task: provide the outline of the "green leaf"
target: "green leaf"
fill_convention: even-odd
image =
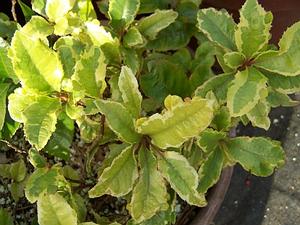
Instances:
[[[14,163],[10,164],[10,175],[13,180],[17,182],[20,182],[24,180],[26,176],[27,172],[27,169],[25,163],[21,158],[20,160]]]
[[[175,63],[170,60],[166,58],[162,58],[158,59],[151,60],[148,64],[148,73],[142,75],[140,79],[140,84],[142,89],[146,96],[151,97],[160,102],[161,102],[169,95],[178,95],[182,97],[187,97],[189,94],[189,87],[190,89],[189,81],[187,77],[183,67],[179,63]]]
[[[266,100],[270,105],[272,107],[277,107],[281,106],[286,107],[291,107],[299,105],[299,102],[297,101],[292,100],[288,95],[277,91],[272,89],[269,89],[269,93]]]
[[[237,47],[239,51],[243,53],[248,58],[250,58],[262,50],[266,47],[271,36],[270,33],[271,25],[273,17],[271,12],[266,12],[258,2],[257,0],[247,0],[240,11],[240,21],[235,32],[235,38]]]
[[[117,28],[124,28],[126,29],[134,20],[137,13],[139,9],[140,4],[140,0],[110,0],[109,3],[109,12],[108,12],[113,26]]]
[[[265,76],[256,69],[254,68],[249,68],[242,71],[238,71],[231,85],[228,90],[227,97],[227,105],[229,109],[231,117],[236,117],[241,116],[252,110],[257,104],[261,98],[262,92],[266,90],[266,84],[267,80]]]
[[[205,129],[207,130],[203,131],[199,137],[198,141],[197,143],[202,150],[207,153],[214,151],[218,146],[220,141],[225,139],[227,135],[223,132],[216,131],[212,129]]]
[[[215,43],[221,47],[224,48],[231,50],[236,50],[235,40],[234,36],[234,32],[236,28],[236,25],[233,19],[225,10],[217,11],[217,10],[213,8],[209,8],[207,9],[201,9],[198,13],[198,27],[202,33],[203,32],[206,35],[209,40]]]
[[[26,21],[29,21],[34,14],[35,14],[33,10],[27,5],[20,0],[18,0],[18,4],[20,5],[21,9]]]
[[[271,125],[270,119],[268,116],[271,108],[268,103],[264,100],[260,100],[257,105],[249,112],[247,114],[248,119],[249,119],[254,127],[259,127],[264,129],[267,130],[270,128],[270,123]]]
[[[226,131],[230,128],[231,124],[231,119],[229,111],[227,107],[226,106],[222,106],[217,112],[215,112],[214,118],[211,125],[213,128],[218,130],[221,131],[225,130]]]
[[[189,43],[190,39],[194,33],[195,28],[193,24],[187,24],[182,21],[178,20],[174,22],[165,29],[159,32],[155,39],[148,42],[146,46],[147,49],[151,50],[153,49],[159,51],[163,51],[176,50],[184,47]]]
[[[54,22],[58,19],[62,17],[68,13],[73,7],[75,2],[75,0],[63,0],[65,1],[57,0],[47,0],[46,3],[45,11],[50,21]]]
[[[67,116],[63,114],[62,114],[59,119],[57,123],[55,132],[52,135],[49,141],[43,150],[44,151],[53,156],[58,157],[62,159],[67,160],[70,158],[70,148],[73,140],[74,132],[74,121]]]
[[[159,32],[167,27],[175,21],[178,15],[178,13],[172,10],[156,10],[153,14],[140,20],[138,23],[137,27],[140,32],[145,36],[151,40],[155,39],[157,35]]]
[[[0,79],[3,78],[10,78],[15,82],[13,83],[18,83],[18,80],[13,69],[12,63],[10,58],[8,56],[8,52],[9,46],[4,40],[0,38]]]
[[[15,202],[17,202],[22,198],[24,197],[24,190],[25,182],[27,181],[24,181],[20,182],[15,182],[11,183],[10,190],[11,195]]]
[[[58,99],[55,99],[44,96],[41,96],[31,105],[26,108],[23,113],[24,123],[24,131],[27,138],[31,145],[35,146],[39,151],[46,145],[52,134],[56,128],[57,116],[57,112],[60,107],[60,103]]]
[[[14,225],[13,220],[10,214],[11,213],[8,213],[5,209],[1,208],[0,209],[0,225]]]
[[[87,96],[98,98],[102,95],[103,92],[106,87],[105,79],[106,71],[106,65],[104,61],[105,59],[103,53],[99,47],[93,47],[87,51],[82,54],[80,61],[76,62],[75,73],[72,78],[73,82],[74,89],[77,91],[84,91]]]
[[[140,0],[140,5],[139,14],[150,13],[154,12],[157,9],[167,9],[169,4],[171,3],[171,0]]]
[[[286,76],[296,76],[300,74],[300,65],[297,60],[300,56],[300,47],[299,43],[300,33],[300,22],[293,25],[286,30],[279,42],[279,47],[280,47],[279,51],[273,51],[265,52],[265,54],[262,54],[256,59],[255,66],[262,68],[268,71],[280,74]]]
[[[276,142],[260,137],[253,138],[245,137],[239,137],[231,140],[227,145],[226,152],[229,158],[241,164],[242,167],[253,174],[259,176],[268,176],[272,174],[275,168],[283,165],[285,159],[284,152],[281,146]]]
[[[242,66],[246,59],[244,55],[242,53],[236,52],[229,52],[224,55],[224,61],[227,66],[233,69],[238,69],[238,67]]]
[[[20,182],[24,180],[27,172],[26,166],[23,160],[21,159],[16,162],[7,164],[0,164],[0,176],[4,178],[7,178],[12,179],[17,182]]]
[[[89,197],[92,198],[99,197],[105,194],[108,194],[116,197],[120,197],[126,195],[132,190],[134,183],[138,176],[137,165],[134,155],[134,146],[129,146],[124,149],[113,161],[111,165],[105,169],[99,178],[98,182],[89,192]]]
[[[77,0],[75,3],[74,7],[72,11],[78,12],[77,13],[82,20],[87,21],[92,19],[96,19],[97,18],[96,13],[95,11],[91,0]]]
[[[143,37],[139,31],[136,27],[131,27],[124,36],[123,38],[124,46],[129,47],[138,47],[143,45],[144,43],[145,42]]]
[[[197,192],[198,183],[199,183],[198,179],[198,175],[194,168],[190,165],[185,157],[176,152],[171,151],[167,151],[162,153],[163,155],[159,159],[158,164],[159,162],[159,169],[162,173],[163,177],[169,182],[171,186],[178,194],[182,199],[186,201],[190,204],[202,207],[206,205],[205,196]]]
[[[300,75],[298,76],[292,77],[288,77],[273,73],[267,72],[264,71],[264,75],[268,78],[268,85],[270,86],[279,92],[286,94],[292,94],[300,91]]]
[[[104,114],[106,118],[106,120],[110,128],[123,140],[128,143],[135,143],[139,140],[140,136],[140,135],[136,133],[134,126],[134,123],[133,118],[128,110],[121,104],[116,102],[110,101],[100,100],[96,100],[95,103],[96,106],[102,114]]]
[[[7,93],[10,86],[11,85],[7,83],[3,83],[1,84],[0,82],[0,130],[2,130],[5,120],[6,114],[6,110],[7,106],[6,103]]]
[[[149,219],[153,216],[159,211],[163,208],[168,208],[167,198],[168,196],[166,187],[163,179],[160,173],[157,169],[157,161],[151,151],[142,147],[139,151],[139,163],[141,170],[137,184],[133,190],[131,202],[127,207],[128,208],[133,219],[138,223]]]
[[[211,91],[215,94],[220,104],[226,101],[227,97],[227,93],[228,87],[230,83],[234,78],[233,74],[229,73],[227,74],[223,74],[215,76],[214,76],[208,80],[203,84],[196,89],[195,92],[195,96],[203,97],[203,98]]]
[[[34,40],[19,31],[17,31],[12,41],[11,48],[13,66],[15,71],[23,86],[31,89],[43,92],[56,91],[60,91],[61,82],[63,75],[63,69],[61,64],[58,59],[57,53],[48,48],[41,40]]]
[[[28,154],[29,156],[29,160],[32,165],[36,168],[42,168],[46,166],[46,159],[41,155],[40,154],[36,149],[32,148],[33,149],[30,149]]]
[[[213,106],[212,102],[198,97],[196,97],[183,103],[182,99],[178,100],[178,96],[168,96],[165,100],[165,105],[168,109],[161,114],[157,113],[148,118],[142,118],[136,121],[136,125],[137,131],[142,134],[148,135],[152,138],[152,143],[159,147],[163,149],[170,147],[178,147],[190,138],[195,137],[209,125],[213,117]],[[176,100],[172,108],[168,107],[170,105],[169,101],[173,101],[173,99]]]
[[[206,159],[201,166],[198,172],[200,182],[197,190],[201,193],[206,193],[209,188],[216,184],[219,179],[220,176],[223,168],[224,158],[224,154],[221,149],[217,147],[217,148],[208,155]]]
[[[5,19],[4,20],[2,16],[2,18],[0,18],[0,37],[6,39],[8,39],[10,41],[14,35],[15,32],[19,27],[18,23],[14,21],[10,21],[8,17]]]
[[[52,195],[47,194],[39,198],[37,203],[38,219],[38,223],[41,225],[77,225],[77,216],[75,211],[62,196],[57,193]]]
[[[59,169],[55,167],[54,167],[50,169],[46,168],[37,168],[31,175],[28,180],[26,184],[25,191],[25,195],[29,202],[32,203],[36,202],[39,198],[39,196],[43,193],[54,193],[57,191],[59,183],[61,184],[64,179],[59,173]]]
[[[123,63],[129,67],[132,71],[135,74],[139,72],[140,70],[141,63],[141,59],[137,53],[133,48],[121,48],[121,52],[123,59]]]
[[[131,69],[125,66],[123,66],[119,77],[118,85],[121,92],[124,105],[132,115],[133,117],[137,118],[140,116],[141,110],[142,96],[139,90],[138,82],[137,82],[136,78]]]
[[[46,0],[32,0],[32,9],[39,14],[46,16],[44,15],[46,15],[45,10],[46,4]]]

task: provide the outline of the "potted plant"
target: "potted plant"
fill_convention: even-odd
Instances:
[[[262,137],[233,137],[230,133],[239,122],[266,129],[270,126],[269,112],[272,107],[297,105],[288,95],[300,90],[300,67],[296,59],[300,52],[300,23],[293,24],[283,35],[277,47],[269,44],[272,19],[272,13],[265,11],[256,0],[247,0],[240,11],[240,21],[237,25],[227,11],[211,8],[199,10],[200,0],[162,1],[130,0],[91,1],[79,0],[33,0],[32,9],[18,0],[27,22],[23,27],[2,14],[0,18],[0,80],[1,108],[0,115],[1,141],[7,153],[14,151],[7,163],[0,165],[0,175],[10,181],[11,196],[17,201],[24,196],[31,203],[37,205],[37,219],[39,225],[74,225],[111,224],[146,225],[175,224],[183,207],[189,205],[203,207],[207,205],[206,195],[219,179],[223,170],[239,163],[246,170],[257,176],[268,176],[284,163],[284,152],[279,142]],[[0,209],[0,218],[8,224],[13,224],[8,210]],[[229,171],[227,175],[223,181],[228,184]],[[204,224],[211,221],[213,212]]]

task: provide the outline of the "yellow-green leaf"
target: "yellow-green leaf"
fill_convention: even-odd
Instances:
[[[174,105],[170,108],[168,108],[160,114],[156,113],[148,118],[142,118],[136,121],[136,125],[137,131],[142,134],[148,135],[151,137],[153,144],[163,149],[170,147],[178,147],[190,138],[195,137],[209,125],[213,117],[213,104],[211,101],[203,99],[199,97],[195,97],[191,100],[184,101],[179,101],[176,97],[176,105]],[[165,101],[168,103],[164,105],[167,107],[170,105],[169,100],[173,96],[168,96]]]
[[[260,55],[256,60],[255,66],[262,68],[268,71],[280,74],[284,76],[296,76],[300,74],[300,65],[297,59],[299,59],[300,55],[300,47],[299,43],[300,35],[300,22],[293,24],[290,28],[289,27],[286,31],[279,42],[279,47],[280,47],[279,51],[270,51]]]
[[[267,78],[255,68],[248,68],[239,72],[235,75],[235,79],[233,80],[231,85],[228,90],[227,97],[227,105],[229,109],[230,113],[232,117],[237,117],[246,114],[254,108],[261,98],[262,92],[267,91],[266,86]]]
[[[265,138],[259,137],[252,138],[246,137],[240,137],[236,138],[233,138],[227,145],[226,151],[229,158],[239,163],[246,170],[257,176],[270,176],[273,172],[276,167],[281,167],[284,163],[285,159],[284,152],[282,148],[278,142],[272,141]]]
[[[106,118],[106,120],[109,126],[118,136],[120,138],[126,142],[129,143],[135,143],[139,140],[140,136],[135,130],[134,124],[134,120],[132,116],[128,110],[121,104],[116,102],[105,100],[96,100],[95,103],[96,106],[102,114],[104,114]]]
[[[249,119],[254,127],[259,127],[264,129],[267,130],[269,129],[270,125],[271,124],[270,119],[268,116],[271,108],[266,100],[260,100],[257,105],[249,112],[247,114],[248,119]]]
[[[198,172],[199,176],[200,184],[199,182],[198,191],[201,193],[206,193],[209,188],[216,184],[219,179],[220,176],[223,168],[224,158],[224,154],[220,148],[218,147],[213,151],[209,154],[201,166]]]
[[[54,22],[58,19],[62,17],[68,13],[73,7],[75,2],[75,0],[62,0],[64,1],[58,0],[47,0],[46,3],[45,11],[50,20],[50,21]]]
[[[197,171],[191,166],[186,158],[180,154],[176,152],[170,151],[165,151],[159,159],[159,169],[162,173],[163,177],[169,182],[171,186],[178,194],[182,199],[186,201],[190,204],[202,207],[206,205],[205,195],[198,193],[197,188],[199,183]]]
[[[124,105],[130,112],[133,116],[134,118],[138,118],[140,114],[141,110],[142,96],[139,90],[139,88],[137,80],[131,69],[125,66],[123,66],[119,77],[118,85],[121,92]]]
[[[46,145],[52,134],[56,128],[57,116],[57,112],[60,107],[60,103],[58,99],[55,99],[44,96],[40,96],[34,103],[26,108],[23,113],[24,129],[25,134],[30,144],[34,146],[40,151]]]
[[[76,63],[74,76],[72,76],[74,90],[79,91],[84,91],[86,95],[91,97],[100,98],[106,87],[105,77],[106,73],[106,68],[105,59],[104,55],[99,47],[93,47],[83,53],[80,60]]]
[[[127,194],[132,190],[134,183],[138,176],[137,165],[134,155],[134,146],[129,146],[124,149],[113,161],[111,165],[105,169],[99,178],[98,182],[89,192],[89,197],[92,198],[99,197],[105,194],[108,194],[117,197],[123,196]]]
[[[240,11],[240,21],[235,32],[235,38],[238,49],[241,52],[248,58],[250,58],[267,46],[269,40],[271,36],[269,32],[271,28],[271,24],[273,19],[272,12],[266,12],[258,2],[257,0],[247,0],[243,6]]]
[[[140,20],[138,23],[137,27],[140,32],[151,40],[155,39],[157,35],[159,32],[167,27],[175,21],[178,15],[178,13],[172,10],[156,10],[153,14]]]
[[[56,52],[53,51],[40,40],[35,40],[22,33],[21,31],[17,31],[15,34],[11,44],[11,54],[14,71],[21,82],[22,86],[36,91],[45,92],[56,91],[60,91],[61,83],[63,76],[63,69]]]
[[[37,205],[38,217],[38,221],[39,225],[77,225],[77,216],[75,210],[71,208],[71,207],[68,203],[60,194],[56,193],[57,194],[46,194],[38,199]]]
[[[131,202],[128,206],[128,208],[132,217],[137,224],[148,219],[155,215],[159,211],[164,208],[168,208],[167,190],[163,179],[160,173],[157,169],[157,161],[153,154],[152,154],[150,150],[143,148],[141,148],[139,152],[139,162],[141,170],[137,184],[133,190]]]
[[[119,28],[127,28],[134,20],[137,13],[139,9],[140,4],[140,0],[110,0],[109,3],[109,10],[108,12],[113,26]]]
[[[3,125],[5,121],[6,111],[7,106],[6,104],[7,92],[9,88],[10,84],[6,83],[1,84],[0,82],[0,130],[2,130]]]
[[[227,49],[231,50],[235,50],[236,48],[234,36],[234,32],[236,28],[236,25],[233,19],[225,10],[217,11],[217,10],[213,8],[210,8],[206,9],[201,9],[198,13],[198,23],[197,25],[201,32],[202,32],[207,36],[209,40],[215,43],[221,47]]]

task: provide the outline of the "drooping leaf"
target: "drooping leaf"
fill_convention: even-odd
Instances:
[[[134,127],[133,118],[128,110],[121,104],[116,102],[106,100],[96,100],[95,103],[96,106],[102,114],[104,114],[106,118],[106,120],[110,128],[123,140],[128,143],[135,143],[137,142],[139,138],[139,134],[137,134]]]
[[[228,88],[230,83],[234,78],[233,74],[229,73],[227,74],[223,74],[215,76],[211,78],[195,90],[195,96],[199,96],[204,98],[210,91],[214,91],[213,92],[216,96],[220,104],[225,102],[226,101]]]
[[[21,9],[26,21],[29,21],[34,14],[35,14],[33,10],[27,5],[20,0],[18,0],[18,4],[20,5]]]
[[[268,116],[271,108],[266,100],[260,100],[257,105],[249,112],[247,114],[248,119],[249,119],[254,127],[259,127],[264,129],[267,130],[269,129],[270,125],[271,124],[270,119]]]
[[[11,213],[8,213],[5,209],[1,208],[0,209],[0,225],[14,225],[13,220],[10,214]]]
[[[137,27],[140,32],[145,36],[151,40],[155,39],[157,35],[159,32],[167,27],[175,21],[178,15],[178,13],[172,10],[156,10],[153,14],[140,20],[138,23]]]
[[[7,94],[10,84],[6,83],[0,83],[0,130],[2,130],[5,120],[6,114],[6,109],[7,107],[6,102]]]
[[[109,3],[109,10],[108,12],[113,26],[117,28],[124,28],[126,29],[134,20],[137,13],[139,9],[140,4],[140,0],[110,0]]]
[[[178,194],[182,199],[186,201],[190,204],[202,207],[206,205],[205,196],[197,192],[198,183],[199,183],[198,179],[198,175],[194,168],[190,166],[186,158],[180,154],[176,152],[170,151],[162,152],[163,156],[162,155],[158,162],[159,164],[159,169],[162,173],[163,177],[169,182],[171,186]]]
[[[56,53],[49,48],[40,40],[34,40],[30,38],[26,35],[19,31],[17,31],[12,41],[11,48],[13,67],[16,74],[20,80],[23,86],[31,89],[43,92],[60,91],[61,83],[63,76],[63,69],[61,64],[58,59],[57,53]]]
[[[268,79],[268,85],[269,85],[276,90],[282,93],[287,94],[292,94],[300,91],[300,76],[289,77],[283,76],[275,73],[265,72],[264,70],[264,74]]]
[[[255,64],[257,67],[262,68],[268,71],[280,74],[284,76],[296,76],[300,74],[300,66],[296,60],[300,55],[299,39],[300,37],[300,22],[293,25],[286,30],[279,42],[279,47],[280,47],[279,51],[268,51],[258,57]]]
[[[176,102],[172,108],[167,108],[167,110],[161,114],[155,114],[148,118],[142,118],[136,121],[136,125],[137,131],[142,134],[148,135],[152,138],[152,143],[159,147],[163,149],[170,147],[178,147],[184,142],[191,138],[196,136],[207,127],[210,123],[212,119],[213,115],[213,109],[212,102],[206,100],[199,97],[194,97],[193,99],[185,102],[181,100]],[[166,104],[171,98],[174,99],[173,96],[168,96],[165,101],[165,106],[167,107],[171,104]]]
[[[62,114],[59,119],[57,123],[55,132],[52,135],[49,141],[43,150],[44,151],[48,153],[50,155],[61,158],[61,159],[68,160],[70,156],[70,147],[73,139],[74,131],[74,121],[64,114]]]
[[[139,151],[139,163],[141,168],[141,172],[139,176],[138,182],[133,190],[132,197],[130,204],[127,206],[133,219],[138,223],[149,219],[153,216],[159,211],[164,208],[168,208],[167,197],[167,190],[163,179],[160,173],[157,169],[157,161],[151,151],[142,147]]]
[[[60,103],[58,99],[51,98],[44,96],[40,96],[34,103],[25,109],[23,113],[24,123],[24,131],[27,138],[31,145],[35,146],[38,150],[42,149],[46,145],[56,128],[57,116],[57,112],[60,107]]]
[[[237,137],[239,138],[234,138],[227,144],[227,148],[226,152],[231,159],[237,162],[246,170],[257,176],[268,176],[272,174],[275,168],[283,165],[285,160],[284,153],[282,147],[277,142],[273,141],[260,137],[251,138],[247,137]]]
[[[77,225],[77,218],[75,210],[71,208],[71,207],[68,203],[60,194],[56,193],[57,194],[47,194],[40,196],[37,203],[38,219],[38,223],[41,225]]]
[[[142,96],[139,90],[138,82],[137,82],[136,78],[131,69],[125,66],[123,66],[119,77],[118,85],[121,92],[124,105],[130,112],[133,116],[134,118],[138,118],[140,114],[141,110]]]
[[[0,176],[4,178],[8,178],[13,180],[17,182],[20,182],[24,180],[27,172],[26,166],[23,160],[21,159],[16,162],[7,164],[0,164]]]
[[[226,133],[213,130],[214,129],[205,129],[207,130],[203,131],[199,137],[198,142],[197,142],[199,146],[204,152],[208,153],[214,151],[218,146],[220,141],[226,138]]]
[[[292,100],[288,95],[277,91],[272,89],[269,89],[269,92],[266,100],[270,105],[272,107],[277,107],[281,106],[286,107],[292,107],[300,104],[298,103],[300,102]]]
[[[231,85],[228,90],[227,97],[227,105],[229,109],[231,116],[236,117],[241,116],[247,113],[254,108],[261,98],[262,92],[266,90],[266,86],[267,78],[255,68],[249,68],[242,71],[238,71]]]
[[[134,155],[134,146],[129,146],[124,149],[113,161],[111,165],[105,169],[99,178],[98,182],[89,192],[89,197],[92,198],[99,197],[105,194],[108,194],[117,197],[123,196],[127,194],[132,190],[134,183],[138,176],[137,165]]]
[[[198,172],[200,182],[197,190],[201,193],[206,193],[208,189],[214,185],[218,181],[222,171],[223,167],[224,158],[224,154],[221,149],[218,146],[216,149],[211,152],[201,166]]]
[[[75,72],[72,78],[73,82],[74,89],[77,91],[84,91],[87,96],[98,98],[102,95],[103,92],[106,87],[105,79],[106,71],[106,67],[104,55],[99,47],[93,47],[87,51],[82,54],[80,61],[76,62]]]
[[[206,35],[209,40],[215,43],[221,47],[224,48],[231,50],[236,50],[235,40],[234,36],[234,32],[236,28],[236,25],[233,19],[225,10],[220,11],[216,11],[218,10],[211,8],[207,8],[209,9],[201,9],[198,13],[198,27],[202,33],[203,32]]]
[[[64,183],[64,178],[60,175],[59,170],[57,167],[52,167],[51,169],[45,168],[37,168],[31,175],[28,180],[26,184],[25,191],[25,195],[29,202],[32,203],[36,202],[39,198],[39,196],[43,193],[47,193],[52,194],[56,192],[58,188],[58,185],[62,185],[63,181]]]
[[[271,25],[273,17],[271,12],[266,12],[258,2],[257,0],[247,0],[243,6],[240,11],[240,21],[235,32],[235,38],[238,49],[241,52],[248,58],[251,58],[255,53],[259,52],[266,47],[271,36],[270,33]]]

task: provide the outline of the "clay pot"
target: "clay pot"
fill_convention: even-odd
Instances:
[[[278,42],[286,28],[290,26],[296,22],[300,20],[300,0],[259,0],[260,4],[267,10],[272,12],[274,16],[273,25],[271,32],[272,36],[271,42],[275,44]],[[204,0],[202,7],[206,8],[208,7],[212,7],[220,9],[223,8],[232,13],[237,22],[239,15],[238,11],[241,7],[244,4],[245,0]]]

